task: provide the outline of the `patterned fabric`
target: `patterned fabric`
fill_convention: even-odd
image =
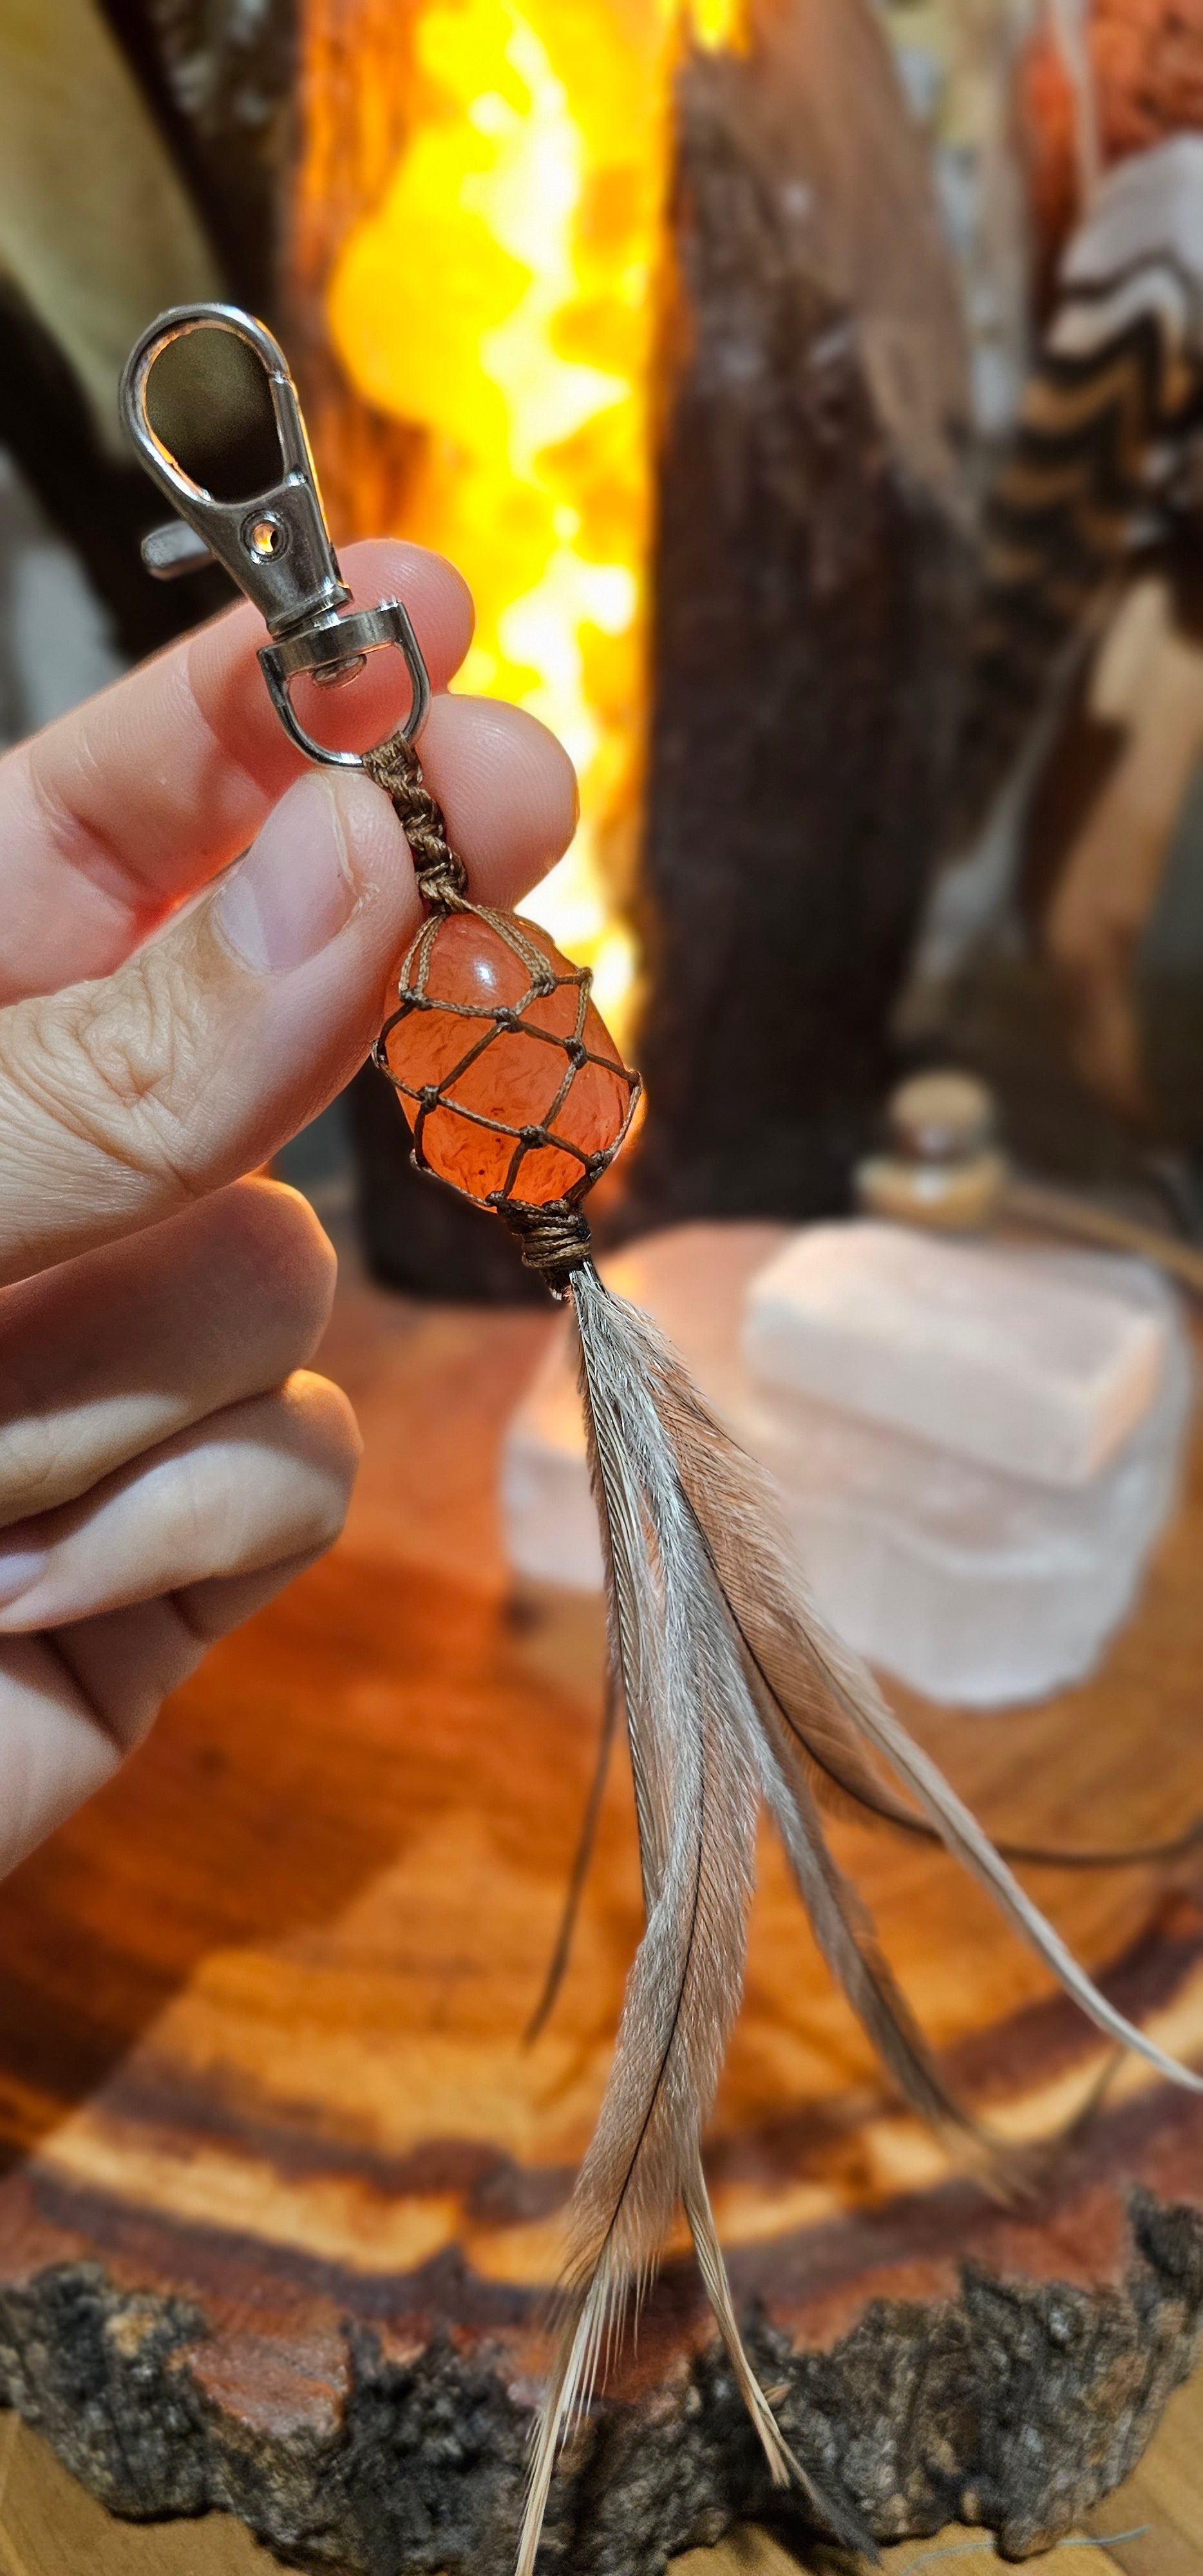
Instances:
[[[1100,185],[1089,216],[1070,242],[1060,265],[1056,306],[1027,387],[1012,447],[987,502],[985,576],[972,658],[956,785],[955,846],[965,846],[1020,751],[1059,673],[1097,621],[1117,570],[1137,540],[1162,533],[1175,508],[1190,507],[1189,450],[1203,419],[1203,136],[1183,135],[1120,164]]]

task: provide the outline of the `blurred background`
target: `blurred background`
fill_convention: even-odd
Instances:
[[[283,336],[303,389],[335,538],[399,530],[448,550],[474,585],[480,622],[463,685],[517,698],[560,732],[583,781],[578,841],[531,908],[596,974],[599,1001],[648,1074],[649,1118],[610,1213],[616,1233],[676,1215],[807,1216],[844,1207],[891,1082],[911,1064],[954,1059],[984,1075],[1024,1161],[1190,1233],[1198,1226],[1203,671],[1196,642],[1200,286],[1203,246],[1203,15],[1187,0],[691,0],[682,17],[656,0],[411,0],[5,0],[0,15],[0,726],[15,739],[217,604],[222,575],[153,584],[137,555],[157,504],[122,448],[114,392],[124,351],[160,306],[212,294],[250,304]],[[521,1295],[509,1248],[408,1182],[395,1116],[364,1078],[349,1106],[370,1255],[382,1275],[436,1294]],[[345,1114],[307,1152],[344,1157]]]

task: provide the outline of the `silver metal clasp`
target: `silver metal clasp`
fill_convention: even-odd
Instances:
[[[157,578],[170,578],[215,558],[264,617],[273,641],[258,654],[272,701],[290,737],[309,758],[332,765],[362,767],[361,754],[327,748],[304,730],[293,708],[290,685],[297,675],[308,672],[319,686],[334,687],[357,677],[369,652],[389,644],[399,647],[409,668],[411,707],[399,731],[405,741],[416,737],[429,710],[430,692],[426,667],[408,614],[400,600],[386,599],[370,610],[352,610],[326,524],[297,392],[279,344],[261,323],[237,307],[213,303],[172,308],[149,327],[131,354],[122,378],[121,410],[142,462],[180,515],[168,527],[154,531],[142,543],[143,562]],[[281,457],[281,479],[250,500],[222,501],[191,477],[157,434],[148,415],[148,385],[153,368],[168,346],[199,330],[229,332],[253,352],[266,374]]]

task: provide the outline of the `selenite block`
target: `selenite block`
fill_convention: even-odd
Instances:
[[[746,1316],[782,1255],[802,1239],[778,1226],[697,1224],[650,1237],[603,1264],[608,1284],[646,1307],[669,1332],[714,1407],[774,1477],[797,1560],[824,1618],[869,1659],[936,1701],[986,1708],[1038,1698],[1087,1675],[1134,1601],[1151,1546],[1175,1503],[1193,1387],[1190,1351],[1176,1300],[1159,1275],[1140,1262],[1088,1252],[1018,1248],[1003,1255],[1029,1296],[1037,1283],[1124,1311],[1161,1354],[1148,1409],[1098,1471],[1070,1485],[1002,1471],[889,1424],[753,1378],[743,1349]],[[510,1562],[522,1577],[581,1590],[600,1587],[601,1563],[587,1475],[570,1326],[565,1322],[510,1426],[503,1458],[502,1509]]]
[[[744,1354],[754,1377],[903,1432],[1005,1472],[1058,1486],[1082,1484],[1104,1467],[1151,1408],[1167,1359],[1168,1321],[1111,1284],[1104,1265],[1068,1274],[1028,1248],[953,1243],[909,1227],[871,1221],[816,1225],[794,1236],[751,1287],[744,1330]]]

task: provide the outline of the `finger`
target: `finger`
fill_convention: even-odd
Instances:
[[[53,1628],[219,1578],[254,1574],[288,1559],[321,1553],[341,1531],[361,1446],[353,1413],[342,1392],[320,1378],[300,1371],[278,1392],[231,1407],[120,1471],[82,1501],[15,1527],[0,1558],[0,1581],[6,1581],[9,1595],[0,1606],[0,1634],[9,1636]]]
[[[14,1638],[0,1645],[0,1771],[6,1787],[0,1806],[0,1878],[5,1875],[107,1782],[150,1729],[165,1699],[194,1673],[213,1641],[234,1628],[286,1588],[313,1559],[312,1549],[251,1574],[217,1579],[189,1587],[178,1594],[99,1614],[43,1636]]]
[[[288,1584],[310,1559],[292,1557],[257,1574],[198,1585],[180,1595],[105,1612],[44,1636],[15,1638],[0,1646],[0,1773],[5,1785],[0,1810],[0,1877],[8,1872],[109,1779],[150,1728],[165,1698],[195,1671],[213,1637],[227,1632]]]
[[[258,612],[244,603],[184,639],[0,760],[0,890],[5,928],[0,975],[0,1002],[111,970],[172,906],[225,866],[257,831],[271,805],[305,766],[272,709],[255,657],[267,634]],[[408,605],[435,689],[444,688],[468,649],[472,626],[471,596],[454,568],[425,550],[389,539],[347,548],[343,568],[364,605],[395,593]],[[377,652],[353,687],[321,698],[309,683],[297,705],[320,739],[357,750],[388,732],[409,703],[402,656]]]
[[[311,1549],[249,1574],[215,1578],[180,1589],[172,1597],[172,1605],[203,1655],[209,1645],[244,1623],[305,1571],[323,1551]]]
[[[542,725],[505,702],[448,695],[434,700],[421,740],[422,773],[443,808],[450,843],[465,860],[474,899],[504,907],[523,895],[562,855],[575,831],[579,810],[575,772],[560,744]]]
[[[310,1549],[248,1574],[213,1578],[161,1598],[101,1613],[51,1632],[50,1639],[60,1669],[65,1668],[86,1699],[93,1721],[109,1738],[118,1756],[134,1749],[152,1725],[164,1700],[198,1668],[212,1643],[239,1626],[294,1581],[322,1551]],[[0,1648],[0,1673],[6,1656],[26,1649],[29,1641],[20,1639]],[[3,1732],[3,1683],[0,1679],[0,1744]]]
[[[386,1011],[391,973],[418,925],[420,910],[409,849],[386,797],[360,773],[312,769],[287,792],[245,859],[205,898],[130,958],[115,976],[0,1011],[0,1281],[15,1279],[157,1221],[264,1161],[339,1090],[367,1054]],[[484,901],[506,903],[554,856],[571,830],[574,811],[571,767],[551,736],[518,712],[467,701],[444,706],[432,745],[431,777],[458,807],[472,890]],[[472,748],[482,721],[488,728],[487,755]]]
[[[109,1728],[52,1638],[17,1638],[0,1649],[0,1765],[5,1793],[0,1805],[0,1876],[8,1872],[103,1784],[118,1767],[127,1747],[119,1734]]]
[[[238,1400],[274,1389],[312,1357],[328,1321],[336,1267],[331,1247],[307,1203],[294,1191],[258,1178],[241,1182],[129,1242],[105,1247],[0,1294],[0,1527],[70,1502],[132,1458]]]
[[[114,1769],[144,1739],[166,1698],[186,1681],[202,1662],[208,1646],[170,1597],[108,1611],[48,1633],[45,1642],[58,1668],[78,1694],[88,1724],[102,1744],[92,1759],[100,1760],[107,1749],[109,1769]],[[0,1657],[7,1658],[13,1645],[0,1648]],[[87,1744],[78,1749],[87,1758]]]

